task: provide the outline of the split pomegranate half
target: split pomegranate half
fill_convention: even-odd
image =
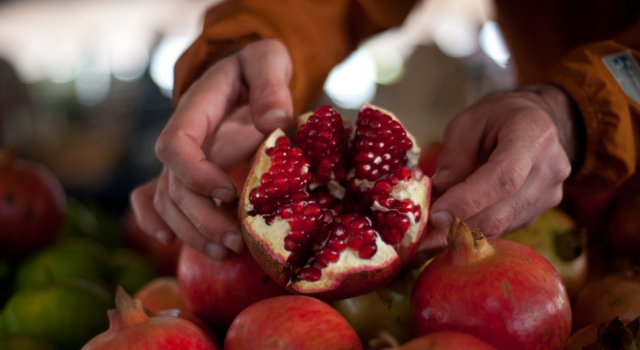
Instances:
[[[408,264],[426,227],[431,186],[430,180],[416,167],[420,151],[415,141],[392,113],[366,103],[361,109],[354,129],[331,106],[321,106],[313,113],[308,113],[299,117],[297,131],[291,140],[280,130],[274,131],[259,149],[243,191],[240,212],[244,238],[253,256],[267,274],[294,293],[306,294],[327,300],[344,298],[372,291],[390,282],[403,266]]]

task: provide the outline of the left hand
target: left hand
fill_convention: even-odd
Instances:
[[[430,226],[418,250],[435,252],[446,245],[446,236],[453,217],[457,217],[466,222],[469,227],[478,228],[488,237],[497,237],[507,232],[532,224],[541,213],[559,204],[563,196],[562,183],[571,174],[572,164],[579,162],[581,120],[568,95],[557,86],[544,84],[531,86],[508,92],[499,92],[488,95],[453,119],[445,129],[442,151],[437,162],[437,170],[433,177],[434,194],[438,197],[430,208]]]

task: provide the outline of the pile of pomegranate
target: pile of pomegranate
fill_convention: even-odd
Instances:
[[[280,129],[273,132],[259,149],[242,194],[240,210],[244,237],[253,256],[268,275],[292,292],[309,295],[324,299],[339,299],[372,291],[389,283],[410,260],[426,227],[430,194],[430,181],[417,166],[420,150],[413,138],[392,113],[365,103],[361,110],[354,128],[330,106],[322,106],[314,112],[299,116],[297,131],[290,140]]]

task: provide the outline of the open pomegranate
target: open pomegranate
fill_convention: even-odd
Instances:
[[[125,350],[130,349],[142,350],[161,349],[217,350],[218,348],[213,342],[202,330],[192,323],[184,319],[177,317],[165,316],[149,317],[143,308],[142,303],[138,300],[134,300],[119,286],[116,295],[116,309],[108,311],[110,323],[109,330],[96,336],[84,346],[82,350],[113,349]]]
[[[408,264],[426,227],[431,186],[430,181],[416,166],[420,150],[412,136],[406,132],[397,118],[391,112],[366,104],[361,108],[354,131],[331,106],[323,106],[298,118],[298,130],[290,141],[280,129],[272,133],[259,149],[242,194],[240,210],[244,238],[253,256],[267,274],[294,293],[308,294],[323,299],[340,299],[372,291],[390,282],[403,266]]]
[[[398,341],[392,336],[387,333],[383,332],[376,338],[370,341],[368,350],[451,350],[455,349],[474,350],[496,350],[495,348],[484,341],[465,333],[445,331],[440,331],[427,334],[400,345]]]
[[[64,213],[66,205],[65,193],[60,183],[51,172],[42,165],[18,159],[13,150],[0,153],[0,256],[22,257],[34,252],[54,242],[59,235],[64,219]]]
[[[583,328],[573,334],[566,345],[565,350],[636,350],[640,345],[640,338],[637,336],[640,329],[640,318],[631,321],[624,321],[617,317],[608,323],[604,322],[598,324],[594,324]]]
[[[415,283],[412,292],[410,308],[414,335],[420,336],[437,331],[454,331],[467,333],[483,340],[498,349],[540,349],[561,350],[568,340],[571,328],[571,312],[569,300],[560,276],[549,262],[540,254],[531,248],[515,242],[499,239],[487,240],[481,232],[470,229],[458,219],[454,219],[449,232],[447,250],[434,258],[421,273]]]

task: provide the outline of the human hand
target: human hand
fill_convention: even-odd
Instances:
[[[518,90],[490,94],[452,120],[445,129],[443,147],[436,166],[437,170],[432,179],[436,199],[430,210],[430,226],[419,248],[429,256],[446,245],[446,235],[453,216],[463,219],[470,227],[477,227],[488,237],[495,237],[518,228],[532,224],[542,212],[559,204],[562,198],[562,182],[571,174],[571,166],[580,162],[583,127],[569,96],[558,87],[546,84],[529,86]]]
[[[131,203],[138,222],[144,232],[167,244],[177,236],[192,247],[216,259],[224,259],[230,251],[241,252],[244,245],[237,220],[219,209],[215,200],[230,203],[237,197],[237,184],[225,173],[253,154],[266,134],[278,128],[286,129],[292,122],[293,106],[288,86],[292,72],[292,62],[284,45],[274,40],[263,40],[249,45],[215,64],[185,93],[171,118],[157,141],[155,153],[164,164],[164,169],[159,177],[135,189],[131,196]]]

